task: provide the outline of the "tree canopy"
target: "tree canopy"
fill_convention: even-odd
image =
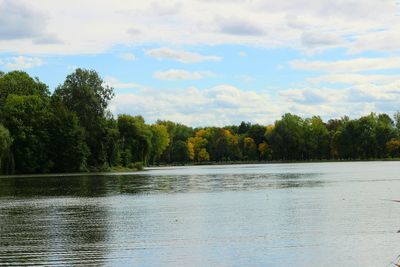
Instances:
[[[117,167],[133,168],[140,165],[200,163],[209,162],[258,161],[327,160],[335,159],[344,160],[385,158],[400,157],[400,112],[395,113],[392,117],[387,114],[371,114],[353,119],[346,116],[325,121],[317,116],[306,118],[287,113],[270,125],[255,124],[248,122],[222,127],[211,127],[195,128],[171,121],[159,120],[149,124],[139,115],[120,114],[113,116],[108,109],[108,105],[114,95],[113,89],[105,84],[97,72],[93,70],[77,69],[51,94],[46,84],[22,71],[14,71],[0,74],[0,173],[30,173],[96,171]]]

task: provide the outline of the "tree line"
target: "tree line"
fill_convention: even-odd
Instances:
[[[108,109],[108,104],[114,95],[113,88],[106,85],[95,70],[76,69],[51,94],[46,84],[22,71],[0,72],[0,165],[2,174],[96,171],[103,171],[117,168],[138,169],[143,165],[168,164],[178,164],[194,162],[224,162],[243,161],[342,160],[375,159],[400,157],[400,112],[395,113],[392,119],[388,114],[372,114],[355,119],[351,119],[347,116],[325,122],[319,117],[304,118],[288,113],[271,125],[267,126],[243,122],[239,125],[220,127],[193,128],[179,123],[160,120],[153,124],[146,124],[143,117],[124,114],[113,116]]]

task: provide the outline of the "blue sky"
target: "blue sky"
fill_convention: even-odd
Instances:
[[[305,117],[319,115],[326,119],[349,115],[354,118],[373,112],[385,112],[391,115],[400,108],[400,22],[398,1],[353,0],[345,1],[266,1],[258,0],[236,1],[180,0],[164,1],[95,1],[91,0],[66,2],[46,0],[0,0],[0,71],[23,70],[47,83],[51,91],[78,67],[97,70],[107,84],[114,87],[116,95],[109,107],[114,114],[125,113],[143,116],[150,123],[158,119],[172,120],[194,126],[237,124],[244,120],[268,125],[288,111]]]

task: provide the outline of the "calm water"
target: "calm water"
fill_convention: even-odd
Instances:
[[[84,176],[12,177],[0,177],[0,265],[36,265],[181,266],[386,266],[400,254],[400,204],[387,199],[400,199],[400,162],[361,162],[357,163],[276,164],[260,165],[208,166],[151,169],[142,173]]]

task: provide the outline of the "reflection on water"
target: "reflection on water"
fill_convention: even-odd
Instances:
[[[270,188],[306,187],[319,186],[323,181],[318,178],[318,174],[313,173],[293,174],[282,173],[264,174],[242,174],[207,174],[185,175],[141,175],[137,174],[125,175],[105,175],[75,176],[65,177],[61,176],[53,177],[19,177],[21,176],[0,178],[1,189],[0,190],[0,197],[21,197],[25,198],[29,197],[58,196],[95,197],[122,194],[138,194],[142,193],[151,194],[162,192],[164,193],[195,192],[205,192],[235,190],[258,190]]]
[[[398,245],[399,237],[396,232],[400,226],[399,205],[383,199],[398,199],[400,182],[398,175],[400,162],[367,162],[363,163],[285,164],[184,167],[172,168],[158,168],[135,174],[109,175],[4,177],[0,178],[0,265],[57,265],[160,266],[202,266],[206,265],[233,266],[386,266],[399,252]]]

